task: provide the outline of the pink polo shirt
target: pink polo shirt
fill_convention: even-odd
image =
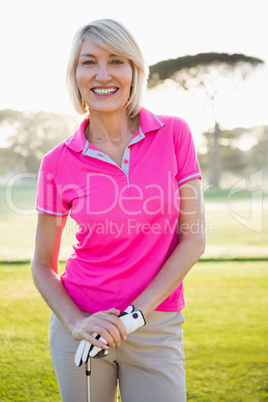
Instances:
[[[92,313],[114,307],[123,310],[142,292],[156,275],[177,245],[177,227],[180,203],[178,186],[201,176],[193,141],[188,125],[180,117],[156,116],[142,107],[140,114],[140,127],[125,150],[121,167],[117,165],[113,160],[86,140],[84,130],[89,121],[85,120],[72,136],[45,155],[40,168],[37,195],[37,211],[56,216],[70,215],[79,226],[76,235],[77,243],[73,245],[74,252],[68,259],[61,279],[68,293],[76,305],[83,311]],[[183,283],[156,309],[162,311],[178,311],[184,308]]]

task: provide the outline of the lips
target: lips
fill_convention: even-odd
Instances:
[[[95,87],[91,89],[93,93],[95,93],[97,95],[109,95],[113,94],[118,91],[118,88],[117,87],[105,88],[95,88]]]

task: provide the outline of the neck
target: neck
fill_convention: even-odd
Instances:
[[[129,119],[125,113],[113,114],[99,114],[94,113],[90,115],[90,123],[88,127],[88,132],[87,134],[88,140],[93,139],[101,141],[106,141],[115,142],[119,141],[127,136],[133,135],[137,128],[137,118]]]

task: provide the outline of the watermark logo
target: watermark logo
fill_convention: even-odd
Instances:
[[[249,176],[248,180],[243,179],[236,183],[229,191],[227,204],[230,215],[238,222],[242,225],[256,232],[262,232],[263,228],[263,193],[262,189],[263,183],[263,174],[261,170]],[[239,213],[234,210],[236,203],[232,199],[232,197],[245,190],[250,192],[249,218],[244,217]]]
[[[14,193],[14,189],[17,183],[18,183],[24,180],[24,181],[31,182],[36,182],[37,176],[35,173],[18,173],[11,177],[6,186],[6,190],[5,195],[6,203],[11,211],[16,214],[26,216],[30,216],[34,215],[36,211],[34,207],[28,209],[24,207],[17,205],[16,200],[13,193]]]
[[[140,222],[135,218],[129,218],[124,221],[119,223],[106,218],[100,222],[96,221],[92,223],[81,223],[78,225],[72,220],[68,220],[65,230],[67,235],[71,234],[80,236],[80,235],[88,237],[99,235],[105,236],[116,239],[121,238],[126,238],[130,236],[137,236],[141,234],[146,235],[174,235],[175,233],[179,234],[202,234],[213,233],[213,228],[211,224],[205,224],[204,219],[197,219],[197,221],[191,224],[185,223],[179,226],[177,220],[171,222],[168,218],[163,219],[159,222]]]

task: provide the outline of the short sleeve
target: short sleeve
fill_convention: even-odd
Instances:
[[[197,157],[193,139],[190,129],[187,123],[184,124],[179,133],[177,138],[176,145],[176,154],[178,170],[177,177],[178,185],[180,186],[186,183],[191,180],[196,179],[201,179],[201,172]]]
[[[57,216],[64,216],[69,214],[70,205],[63,200],[62,193],[62,187],[60,183],[56,183],[54,173],[50,172],[45,158],[44,157],[41,164],[38,177],[37,189],[36,204],[36,209],[40,212],[50,215]]]

